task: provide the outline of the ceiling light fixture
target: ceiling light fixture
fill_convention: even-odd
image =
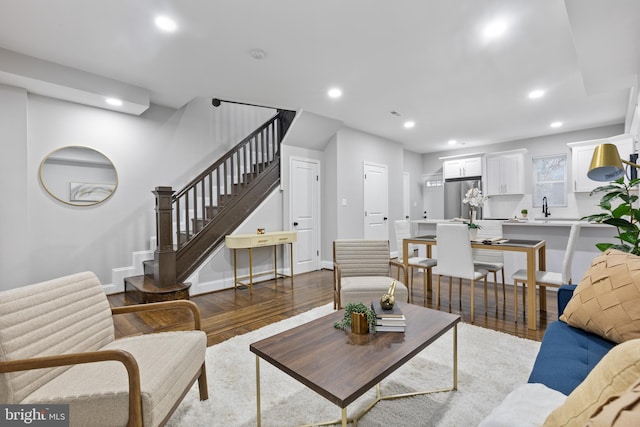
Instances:
[[[118,107],[123,105],[123,101],[117,98],[109,97],[105,99],[105,101],[106,103],[112,106],[116,106]]]
[[[457,140],[453,139],[452,139],[448,141],[448,145],[455,145],[457,144]]]
[[[249,54],[253,59],[260,60],[264,59],[266,55],[266,53],[264,50],[257,48],[250,50]]]
[[[554,121],[556,122],[553,122],[549,125],[553,128],[558,128],[562,126],[563,126],[563,122],[559,121]]]
[[[342,95],[342,91],[338,88],[333,88],[328,91],[328,96],[331,98],[336,99],[341,97]]]
[[[407,121],[404,123],[404,127],[407,128],[413,128],[415,126],[415,122],[413,121]]]
[[[541,98],[543,95],[544,97],[545,92],[546,91],[538,89],[530,92],[528,96],[530,99],[534,99]]]
[[[164,31],[168,32],[172,32],[176,30],[177,26],[176,22],[172,19],[166,16],[157,16],[155,19],[155,23],[158,28]]]
[[[484,29],[483,34],[486,39],[493,39],[497,38],[501,36],[506,32],[507,26],[506,22],[500,19],[490,22]]]

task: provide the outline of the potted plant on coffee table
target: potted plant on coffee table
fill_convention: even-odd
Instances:
[[[347,326],[351,327],[353,333],[368,333],[364,332],[354,331],[353,319],[359,316],[363,316],[364,320],[368,326],[368,328],[372,333],[376,333],[376,316],[374,311],[369,307],[362,303],[347,303],[344,308],[344,315],[342,321],[334,323],[334,327],[344,330]]]
[[[527,218],[528,212],[528,210],[526,209],[522,209],[521,212],[522,218]]]

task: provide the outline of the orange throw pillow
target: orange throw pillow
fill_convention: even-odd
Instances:
[[[609,249],[602,254],[593,259],[591,265],[576,288],[560,319],[570,325],[598,335],[614,342],[620,343],[630,339],[640,338],[640,257],[632,254],[613,249]]]

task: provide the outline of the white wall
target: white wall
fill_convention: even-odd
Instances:
[[[197,98],[178,111],[154,105],[139,117],[28,94],[24,90],[3,86],[0,90],[0,133],[3,167],[0,173],[5,190],[9,191],[12,209],[2,209],[2,237],[0,244],[2,281],[0,289],[8,289],[85,270],[94,271],[105,285],[111,282],[111,269],[130,266],[133,251],[148,250],[150,236],[155,236],[154,197],[151,192],[157,186],[171,186],[177,190],[229,148],[216,141],[216,125],[229,110],[247,108],[226,103],[218,109],[212,108],[209,98]],[[91,146],[111,159],[118,173],[119,185],[114,195],[104,203],[89,207],[68,206],[54,199],[41,187],[38,178],[38,169],[41,161],[51,151],[67,145]],[[232,145],[239,141],[231,141],[240,133],[243,137],[274,114],[274,110],[248,114],[246,120],[235,120],[222,143]]]
[[[31,269],[37,269],[39,265],[29,265],[28,249],[29,245],[30,231],[28,219],[29,205],[29,189],[37,178],[28,174],[27,165],[27,96],[25,90],[4,85],[0,85],[0,181],[2,188],[4,201],[0,210],[0,290],[14,288],[28,282]]]
[[[490,145],[479,148],[468,148],[427,154],[423,154],[423,168],[425,174],[442,173],[442,157],[481,152],[482,154],[526,148],[524,176],[525,182],[525,195],[497,196],[490,198],[487,202],[484,212],[485,217],[490,216],[496,218],[510,218],[519,214],[522,208],[528,208],[530,216],[536,217],[542,214],[537,212],[538,208],[533,209],[532,192],[533,183],[532,168],[532,157],[559,154],[567,154],[567,180],[571,183],[571,151],[567,143],[603,138],[623,134],[624,126],[620,124],[572,132],[563,133]],[[588,193],[574,193],[568,187],[568,207],[554,207],[550,209],[552,218],[578,218],[592,213],[599,200],[599,196],[589,197]]]
[[[422,154],[404,150],[403,153],[403,172],[409,173],[410,185],[410,220],[422,219],[423,215],[423,196],[422,177],[423,173],[422,168]]]

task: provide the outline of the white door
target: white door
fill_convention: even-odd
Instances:
[[[293,223],[293,229],[297,231],[297,243],[294,243],[294,274],[318,270],[319,266],[319,199],[320,195],[319,188],[319,165],[317,161],[304,159],[297,159],[291,158],[290,184],[291,216]]]
[[[368,163],[364,163],[364,239],[389,240],[388,223],[388,201],[387,166],[383,165]]]
[[[424,208],[423,217],[426,219],[437,219],[444,218],[444,196],[443,175],[433,175],[423,176],[424,188],[423,186],[424,204]]]

